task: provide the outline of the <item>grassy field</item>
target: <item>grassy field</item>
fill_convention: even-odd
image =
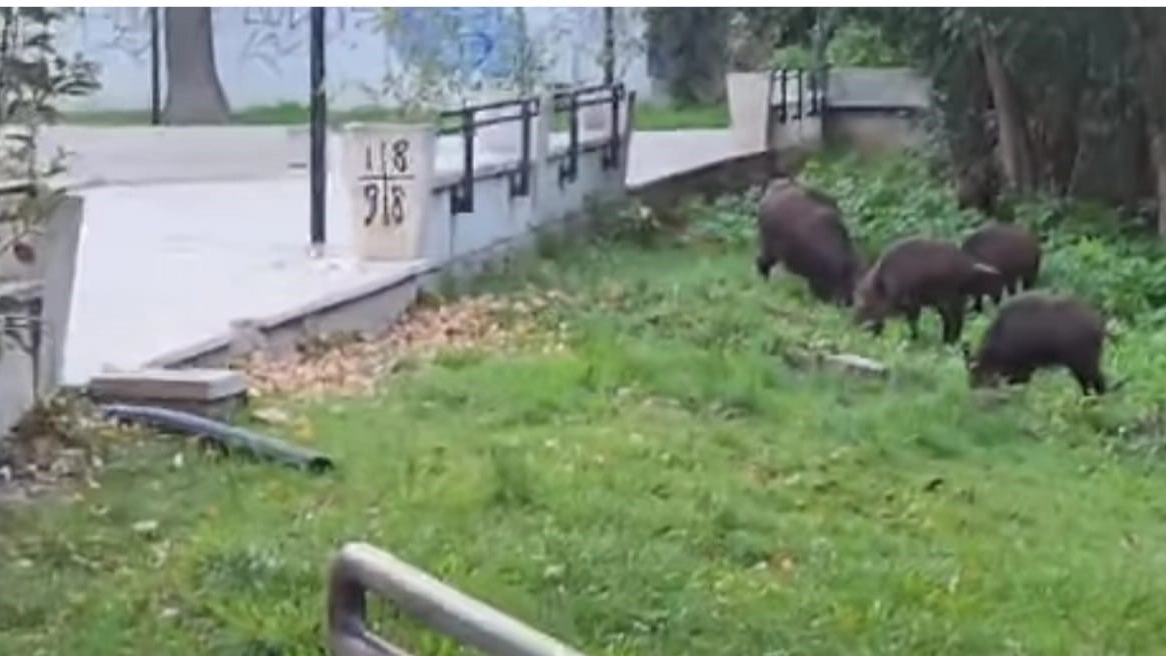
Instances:
[[[803,285],[787,276],[766,285],[753,272],[747,200],[693,210],[686,236],[635,246],[632,229],[620,240],[552,250],[480,285],[497,296],[499,321],[517,332],[506,348],[481,346],[408,362],[372,393],[310,401],[266,398],[304,421],[297,438],[336,457],[338,472],[316,478],[272,466],[213,459],[166,442],[112,445],[100,489],[84,491],[73,503],[0,510],[0,641],[12,654],[319,654],[325,559],[345,540],[371,541],[591,654],[1043,654],[1160,653],[1166,640],[1166,579],[1161,575],[1166,526],[1166,476],[1160,459],[1166,355],[1158,329],[1130,320],[1107,361],[1110,370],[1132,379],[1119,395],[1083,401],[1065,373],[1041,375],[1030,387],[1008,393],[971,394],[957,350],[939,345],[937,320],[928,315],[922,341],[910,344],[898,323],[879,339],[852,329],[844,312],[811,303]],[[871,172],[848,165],[813,166],[807,175],[840,195],[871,238],[921,217],[957,217],[948,200],[892,169]],[[893,368],[889,381],[864,380],[807,366],[789,355],[800,350],[847,350],[878,358]],[[453,654],[458,650],[380,611],[377,619],[419,654]],[[1060,259],[1072,240],[1051,255],[1051,287],[1076,281]],[[890,205],[908,209],[892,222]]]
[[[699,128],[728,128],[729,122],[726,106],[692,107],[678,107],[656,106],[642,103],[637,105],[634,120],[635,128],[643,130],[665,130]],[[254,107],[237,111],[232,117],[232,123],[240,125],[284,125],[307,124],[309,115],[307,107],[296,103],[287,103],[278,105]],[[149,111],[131,111],[80,112],[66,115],[62,121],[73,124],[109,126],[144,125],[149,123]],[[371,106],[349,110],[330,112],[329,122],[335,126],[350,122],[392,120],[398,117],[396,113],[380,108]],[[556,129],[566,129],[566,117],[556,116]]]

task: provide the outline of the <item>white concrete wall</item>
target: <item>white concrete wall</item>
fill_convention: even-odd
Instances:
[[[213,9],[216,62],[229,103],[236,109],[287,102],[307,104],[309,7],[217,7]],[[74,110],[148,110],[150,98],[150,24],[146,7],[89,7],[61,35],[64,51],[80,51],[100,65],[101,91],[74,104]],[[413,44],[400,44],[401,35],[422,31],[409,29],[390,37],[383,31],[380,10],[372,7],[334,7],[327,10],[327,80],[331,105],[340,108],[377,104],[384,101],[369,90],[381,88],[386,71],[399,67]],[[546,71],[540,76],[548,81],[582,84],[602,82],[602,68],[598,61],[603,39],[602,8],[527,8],[527,34],[545,56]],[[519,38],[512,8],[471,7],[463,8],[405,8],[410,25],[433,25],[436,11],[457,11],[457,38],[446,46],[450,63],[484,84],[514,77],[513,52]],[[643,22],[627,9],[617,9],[620,78],[645,95],[650,88],[642,43]],[[426,47],[424,34],[413,34]]]
[[[33,404],[36,397],[35,374],[36,359],[26,352],[16,340],[3,329],[6,324],[6,319],[0,316],[0,441],[7,432]],[[29,299],[40,296],[42,292],[40,284],[35,282],[10,282],[0,284],[0,296],[10,296],[25,302]],[[13,333],[27,345],[32,338],[32,329],[25,326],[14,327]]]
[[[830,71],[828,110],[824,127],[825,141],[831,145],[850,149],[864,155],[873,156],[921,144],[926,136],[916,115],[930,106],[930,84],[925,78],[909,68],[839,68]]]
[[[909,68],[843,68],[830,69],[828,81],[829,105],[836,107],[850,108],[883,107],[890,106],[924,108],[930,105],[930,86],[925,78]]]

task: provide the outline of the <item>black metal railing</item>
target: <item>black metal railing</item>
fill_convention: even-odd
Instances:
[[[556,117],[566,112],[567,119],[568,143],[567,157],[559,166],[559,183],[562,187],[568,182],[572,182],[577,178],[580,147],[580,127],[579,112],[585,107],[607,104],[610,108],[610,138],[601,146],[603,149],[602,166],[605,170],[618,167],[620,163],[621,144],[620,125],[620,109],[626,98],[630,104],[632,98],[628,98],[623,84],[618,83],[611,85],[598,85],[558,91],[553,94],[553,111]]]
[[[771,72],[770,112],[772,117],[778,124],[784,124],[790,121],[819,116],[824,113],[825,103],[824,85],[825,71],[781,68]],[[794,91],[793,98],[790,97],[790,90]]]
[[[473,212],[474,207],[474,181],[504,175],[509,177],[511,198],[529,196],[532,160],[533,123],[539,112],[539,100],[533,96],[470,106],[439,113],[439,135],[461,135],[463,142],[463,167],[462,176],[451,191],[451,212],[456,214]],[[479,176],[475,170],[475,137],[479,128],[514,122],[521,122],[519,161],[513,166]],[[481,112],[511,110],[500,115],[484,118],[480,117]]]
[[[431,629],[481,653],[499,656],[584,656],[582,653],[492,607],[449,586],[387,552],[363,543],[347,543],[333,558],[329,573],[327,605],[327,647],[329,656],[411,656],[404,649],[374,633],[366,620],[368,597],[379,597]]]
[[[29,283],[16,293],[9,295],[0,293],[0,337],[14,345],[28,357],[31,363],[31,387],[34,397],[40,396],[42,371],[41,365],[42,345],[46,330],[44,315],[43,297],[39,283]]]

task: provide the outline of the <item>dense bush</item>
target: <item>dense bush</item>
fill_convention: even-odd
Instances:
[[[1097,304],[1117,320],[1153,325],[1166,324],[1166,255],[1157,240],[1127,219],[1100,205],[1052,199],[1019,201],[1011,208],[1016,221],[1039,232],[1045,248],[1041,287],[1075,293]],[[898,239],[920,234],[958,240],[985,220],[974,211],[958,209],[950,186],[931,177],[923,158],[905,155],[874,162],[860,162],[854,157],[822,157],[810,161],[799,176],[803,182],[836,197],[861,248],[872,260],[885,246]],[[692,209],[687,238],[747,249],[754,243],[756,208],[760,189],[742,195],[726,197]]]

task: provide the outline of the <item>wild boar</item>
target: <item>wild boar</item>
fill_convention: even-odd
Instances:
[[[1003,380],[1010,384],[1026,384],[1036,370],[1061,366],[1067,368],[1078,383],[1083,394],[1105,394],[1107,389],[1106,378],[1101,369],[1101,360],[1106,337],[1105,320],[1099,311],[1082,301],[1072,297],[1041,292],[1025,292],[1006,301],[985,333],[980,346],[974,355],[966,343],[962,345],[971,388],[997,386]]]
[[[942,319],[944,343],[955,343],[962,333],[967,297],[971,290],[981,288],[1000,276],[999,272],[991,266],[978,262],[953,243],[922,237],[912,237],[897,241],[887,248],[856,286],[854,324],[866,326],[876,334],[881,334],[885,320],[892,316],[903,316],[909,324],[912,339],[918,339],[918,320],[923,307],[933,307]]]
[[[985,157],[961,169],[956,176],[956,196],[958,206],[962,209],[973,208],[988,216],[994,216],[998,208],[997,201],[1001,182],[999,173],[991,157]]]
[[[992,281],[983,288],[972,290],[973,310],[980,313],[983,308],[983,296],[991,297],[994,305],[998,306],[1005,291],[1011,296],[1023,290],[1030,290],[1035,286],[1039,273],[1042,255],[1040,241],[1035,235],[1024,228],[1013,224],[992,223],[973,232],[962,242],[961,249],[977,260],[996,268],[1001,274],[1000,281]]]
[[[821,301],[847,305],[851,302],[855,283],[861,272],[862,260],[841,217],[841,212],[835,201],[817,191],[804,188],[787,178],[779,178],[770,182],[759,204],[758,218],[759,254],[756,259],[756,269],[763,279],[767,279],[773,266],[780,263],[790,272],[806,280],[814,296]]]

